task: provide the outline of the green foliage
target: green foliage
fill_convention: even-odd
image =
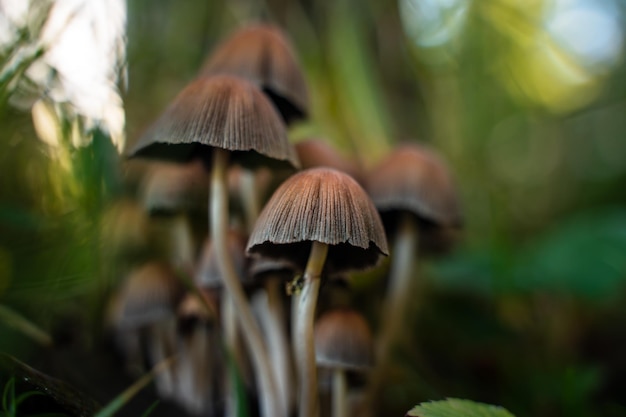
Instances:
[[[407,416],[418,417],[514,417],[507,410],[501,407],[474,402],[469,400],[457,399],[452,398],[441,401],[436,401],[423,403],[415,407],[407,413]]]

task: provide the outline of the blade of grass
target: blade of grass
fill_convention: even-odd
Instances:
[[[142,417],[148,417],[160,403],[160,400],[156,400],[141,416]]]
[[[158,373],[166,369],[173,364],[175,357],[171,357],[154,366],[150,372],[144,375],[124,391],[121,393],[107,405],[93,416],[96,417],[111,417],[123,407],[127,403],[140,391],[151,382]]]
[[[53,343],[52,337],[45,332],[33,323],[8,307],[0,305],[0,322],[3,322],[7,325],[19,331],[33,340],[44,346],[48,347],[52,345]]]

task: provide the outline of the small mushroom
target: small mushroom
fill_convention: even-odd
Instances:
[[[301,284],[295,328],[295,339],[294,354],[300,380],[299,417],[315,417],[318,411],[317,384],[313,338],[313,321],[322,272],[365,268],[375,265],[381,256],[387,254],[387,243],[380,217],[368,196],[356,181],[348,175],[330,168],[314,168],[297,173],[282,184],[273,195],[264,208],[249,239],[247,249],[248,253],[279,259],[289,259],[305,271]]]
[[[168,233],[168,253],[171,258],[171,265],[187,270],[191,269],[196,257],[196,239],[193,235],[191,220],[198,211],[206,213],[207,209],[209,179],[200,160],[195,160],[185,164],[157,163],[147,173],[142,183],[141,190],[143,204],[147,212],[165,226]]]
[[[362,179],[362,174],[360,166],[354,161],[342,155],[327,142],[320,139],[307,139],[298,142],[294,145],[303,169],[318,167],[328,167],[336,169],[350,175],[360,183]]]
[[[356,311],[346,308],[332,310],[325,313],[317,320],[315,327],[315,340],[316,360],[319,367],[329,369],[332,373],[332,417],[348,417],[347,397],[348,393],[346,371],[364,372],[371,368],[373,357],[373,339],[369,326],[364,318]]]
[[[436,237],[436,231],[459,227],[463,221],[455,188],[451,176],[443,162],[435,152],[423,146],[415,144],[406,144],[397,148],[376,167],[369,172],[366,183],[366,187],[383,220],[388,235],[393,238],[388,288],[383,309],[384,316],[377,341],[377,364],[370,381],[368,400],[375,403],[382,383],[382,373],[392,345],[401,333],[404,314],[412,293],[411,286],[417,274],[416,263],[418,256],[418,248],[424,250],[429,247],[430,238]],[[367,408],[372,410],[376,407],[374,403]]]
[[[220,379],[224,371],[222,366],[224,359],[221,353],[221,339],[215,325],[217,318],[214,313],[217,309],[217,301],[213,293],[206,291],[200,291],[203,302],[195,293],[188,293],[183,299],[179,306],[177,314],[179,327],[178,359],[175,364],[177,379],[175,399],[191,414],[206,416],[216,416],[220,414],[218,405],[222,396],[222,383]],[[212,308],[209,312],[207,305]]]
[[[147,344],[150,362],[155,365],[172,356],[175,352],[176,337],[175,324],[175,309],[181,294],[181,288],[180,283],[173,271],[165,264],[158,262],[149,262],[134,270],[128,276],[114,299],[114,304],[109,318],[122,348],[126,347],[132,349],[126,352],[130,359],[139,360],[142,341]],[[156,384],[159,394],[166,398],[171,397],[175,391],[175,377],[171,369],[166,369],[157,375]]]

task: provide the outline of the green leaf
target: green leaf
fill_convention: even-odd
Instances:
[[[406,416],[421,417],[513,417],[513,415],[502,407],[475,402],[468,400],[450,398],[442,401],[436,401],[423,403],[415,407],[406,414]]]

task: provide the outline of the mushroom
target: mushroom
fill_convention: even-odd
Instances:
[[[286,258],[305,270],[302,282],[296,280],[297,288],[301,284],[295,328],[295,339],[294,354],[300,382],[299,417],[315,417],[318,409],[317,384],[313,338],[313,321],[322,272],[364,268],[375,265],[381,256],[387,254],[387,243],[380,217],[368,196],[356,181],[346,174],[330,168],[313,168],[296,174],[283,183],[275,192],[264,208],[249,239],[247,249],[248,253],[277,259]]]
[[[228,201],[226,174],[229,159],[245,166],[273,165],[297,168],[298,162],[293,148],[288,142],[285,127],[273,106],[255,86],[245,80],[230,76],[221,75],[199,78],[187,86],[130,152],[130,156],[141,156],[185,162],[194,157],[201,158],[211,169],[210,202],[210,232],[216,248],[218,264],[225,287],[235,304],[256,372],[256,377],[260,379],[262,416],[283,416],[285,411],[278,409],[278,394],[261,333],[249,306],[227,249]]]
[[[328,311],[317,320],[315,327],[315,345],[317,366],[331,370],[332,374],[332,417],[348,417],[347,397],[348,391],[346,373],[350,371],[365,372],[371,367],[373,358],[373,340],[369,326],[365,319],[356,311],[346,308],[342,308]]]
[[[196,257],[196,245],[190,221],[195,212],[207,211],[208,191],[209,180],[201,160],[195,160],[185,164],[159,163],[154,165],[147,173],[141,186],[142,199],[145,208],[152,217],[159,219],[166,225],[168,234],[168,244],[173,245],[167,249],[173,266],[187,270],[191,269]]]
[[[353,160],[347,158],[342,155],[326,141],[319,139],[308,139],[298,142],[294,145],[303,169],[325,166],[339,170],[351,176],[361,184],[362,173],[360,166]]]
[[[173,271],[165,264],[154,261],[145,264],[134,270],[128,276],[114,299],[109,319],[114,328],[117,338],[123,349],[129,349],[125,353],[131,356],[140,354],[142,342],[147,344],[150,362],[155,365],[175,354],[175,308],[180,298],[181,292],[180,283]],[[167,369],[157,375],[156,380],[157,391],[165,398],[171,397],[175,391],[174,375],[171,369]]]
[[[203,75],[228,74],[239,76],[253,82],[269,96],[287,124],[305,117],[309,111],[309,95],[304,76],[289,40],[279,28],[266,24],[258,24],[248,26],[237,31],[219,45],[207,60],[200,72]]]
[[[388,288],[383,310],[384,315],[377,342],[377,364],[370,381],[368,398],[375,403],[382,381],[382,373],[392,345],[402,329],[403,316],[412,293],[411,287],[416,275],[416,262],[418,250],[428,248],[428,237],[436,237],[436,231],[441,229],[458,228],[462,223],[460,209],[453,181],[444,163],[431,149],[415,144],[406,144],[398,147],[377,166],[369,172],[366,187],[384,222],[388,235],[393,237]],[[417,239],[421,232],[423,238]],[[372,405],[367,409],[375,409]]]
[[[201,300],[195,293],[187,293],[180,304],[177,314],[179,326],[179,354],[176,364],[177,382],[175,399],[191,414],[207,416],[215,416],[220,415],[218,408],[218,399],[222,396],[220,391],[222,384],[219,378],[223,373],[222,364],[224,359],[220,353],[220,344],[221,340],[215,326],[217,319],[214,314],[217,302],[213,293],[206,291],[200,291]],[[207,305],[211,307],[211,311],[207,310]]]

